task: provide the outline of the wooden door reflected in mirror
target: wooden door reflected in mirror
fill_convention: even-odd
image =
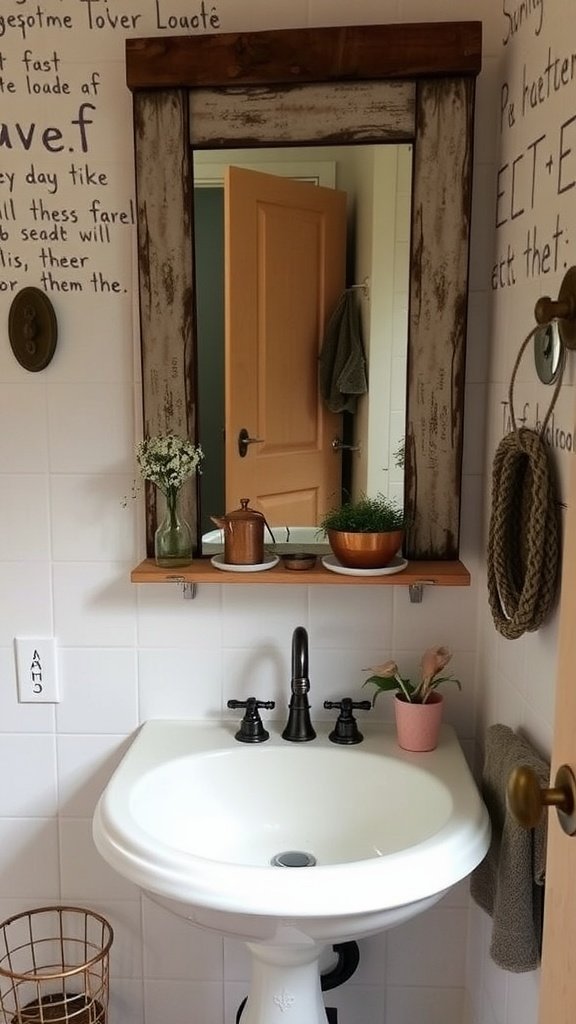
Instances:
[[[404,441],[412,146],[297,147],[250,150],[197,151],[194,155],[194,207],[198,360],[198,431],[205,453],[200,488],[202,534],[214,530],[210,515],[237,506],[241,495],[248,495],[272,525],[311,525],[343,495],[356,497],[363,493],[384,493],[403,505],[403,469],[397,460]],[[342,362],[335,362],[322,378],[332,409],[321,396],[318,356],[323,347],[326,323],[338,302],[341,320],[355,336],[342,339],[351,346],[342,384],[359,390],[349,396],[336,386]],[[342,197],[335,210],[346,220],[338,242],[319,223],[317,205],[331,201],[337,189]],[[245,197],[241,184],[225,199],[227,169],[241,169],[253,186]],[[259,440],[241,457],[236,440],[242,427]],[[335,451],[333,441],[346,437],[346,448]],[[325,261],[332,265],[330,283],[325,281]],[[248,388],[232,373],[237,364]],[[257,182],[266,182],[266,192],[258,193]],[[231,234],[232,256],[224,253]],[[229,393],[225,411],[225,377]]]

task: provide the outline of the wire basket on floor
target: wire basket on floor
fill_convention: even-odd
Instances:
[[[96,912],[74,907],[43,907],[13,916],[0,924],[0,1024],[106,1024],[109,992],[109,952],[113,939],[113,931],[108,922]]]

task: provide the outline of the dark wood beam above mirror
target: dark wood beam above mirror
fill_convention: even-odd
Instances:
[[[305,83],[351,80],[404,79],[452,75],[456,76],[477,75],[481,67],[481,22],[461,22],[333,27],[313,29],[297,29],[187,37],[158,37],[126,40],[127,85],[131,89],[190,87],[195,88],[212,86]]]
[[[299,142],[396,142],[399,137],[414,144],[406,422],[405,506],[409,524],[404,554],[411,559],[454,559],[458,558],[473,134],[474,81],[481,64],[481,25],[477,22],[366,26],[126,40],[127,82],[134,95],[144,419],[147,435],[171,430],[196,439],[194,269],[193,264],[192,147],[278,144],[280,132]],[[156,521],[155,494],[147,493],[147,545],[151,555]],[[246,118],[247,105],[266,92],[273,99],[256,114]],[[383,86],[385,96],[361,106],[355,97]],[[188,494],[188,519],[196,520],[196,495]],[[355,98],[344,103],[347,89]],[[393,96],[398,109],[392,117]],[[318,118],[319,102],[326,104]]]

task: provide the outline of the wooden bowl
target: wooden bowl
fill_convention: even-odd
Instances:
[[[291,570],[300,571],[312,569],[316,563],[316,555],[304,552],[293,552],[282,555],[282,557],[285,568]]]

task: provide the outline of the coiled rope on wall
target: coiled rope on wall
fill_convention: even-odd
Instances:
[[[538,432],[517,425],[514,411],[513,388],[516,375],[524,351],[535,334],[541,329],[540,325],[531,331],[520,347],[511,376],[508,395],[512,429],[501,441],[495,453],[492,476],[492,497],[488,543],[488,584],[489,602],[495,627],[507,639],[517,639],[526,632],[537,630],[550,613],[556,595],[559,557],[559,527],[553,471],[544,439],[546,428],[558,396],[562,380],[560,371],[549,408]]]

